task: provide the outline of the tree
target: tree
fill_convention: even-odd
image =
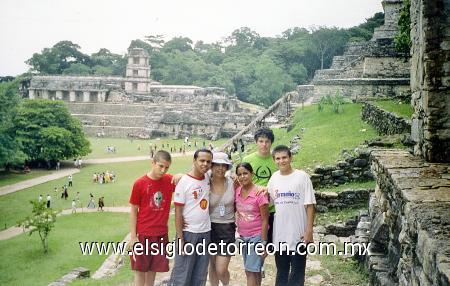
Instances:
[[[331,59],[337,54],[342,52],[346,43],[347,43],[348,37],[343,30],[336,28],[318,27],[320,28],[313,28],[312,37],[312,49],[320,60],[320,68],[323,69],[325,65],[325,61],[327,64],[331,63]]]
[[[408,58],[410,54],[410,49],[412,44],[410,36],[410,22],[411,24],[410,15],[410,0],[405,0],[403,3],[403,7],[400,13],[400,16],[398,21],[399,29],[398,34],[394,37],[395,46],[396,50],[406,58]]]
[[[20,148],[20,144],[15,137],[15,128],[14,119],[20,99],[19,100],[18,89],[21,78],[18,78],[13,81],[0,83],[0,103],[1,101],[0,110],[0,168],[4,167],[7,169],[12,165],[19,165],[27,158]]]
[[[86,65],[79,63],[72,63],[68,68],[63,71],[63,74],[66,75],[88,75],[92,73],[92,71],[90,67]]]
[[[63,160],[86,155],[90,152],[90,143],[85,137],[79,120],[71,116],[64,102],[39,99],[22,101],[14,120],[17,139],[21,145],[23,151],[27,156],[30,161],[34,162]]]
[[[174,37],[174,38],[165,43],[163,47],[163,51],[167,53],[178,51],[183,52],[192,51],[192,44],[193,44],[192,40],[186,37]]]
[[[159,34],[157,35],[155,35],[145,36],[145,39],[150,45],[154,50],[160,50],[164,45],[164,36]]]
[[[57,212],[53,211],[51,208],[47,208],[45,202],[39,202],[35,200],[29,202],[33,205],[32,216],[26,217],[23,221],[19,223],[19,226],[23,227],[26,229],[30,229],[29,235],[31,236],[34,232],[38,232],[42,245],[44,253],[48,253],[48,237],[51,231],[55,225]]]
[[[232,45],[240,47],[250,47],[254,45],[254,44],[260,37],[258,33],[254,31],[247,27],[242,27],[233,31],[231,36],[226,39],[227,43],[228,42]]]
[[[65,69],[69,68],[71,64],[79,63],[81,64],[90,65],[90,57],[84,54],[79,51],[80,46],[69,41],[60,41],[51,48],[47,48],[43,49],[41,53],[35,53],[26,63],[31,66],[31,70],[47,74],[61,74]]]
[[[123,75],[126,65],[126,57],[123,57],[120,55],[112,53],[107,49],[102,48],[98,52],[91,55],[91,72],[97,75]]]
[[[293,89],[295,85],[291,77],[284,72],[283,70],[267,57],[261,57],[255,67],[255,77],[256,79],[249,87],[250,94],[249,99],[254,103],[266,106],[266,107],[271,105],[283,95],[283,93]]]

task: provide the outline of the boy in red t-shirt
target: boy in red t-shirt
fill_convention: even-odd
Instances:
[[[145,252],[145,247],[154,243],[166,245],[168,242],[168,221],[172,195],[175,187],[172,182],[172,176],[166,173],[170,167],[171,161],[171,157],[168,152],[161,150],[154,154],[151,171],[135,181],[130,198],[131,210],[130,226],[131,238],[130,245],[133,246],[136,242],[140,242],[144,247],[143,255],[132,254],[131,259],[131,267],[135,272],[135,285],[153,285],[155,280],[156,272],[169,272],[169,263],[165,253],[160,248],[158,255],[151,255],[152,249],[148,250],[148,256]]]

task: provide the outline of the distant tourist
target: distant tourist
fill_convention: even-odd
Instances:
[[[71,173],[68,177],[68,186],[71,187],[73,186],[73,177]]]
[[[94,197],[92,193],[90,193],[90,196],[89,201],[87,205],[87,208],[90,209],[95,209]]]
[[[47,208],[50,208],[51,206],[51,198],[50,194],[47,194],[47,199],[46,197],[47,201]]]
[[[73,200],[72,201],[72,205],[71,203],[72,209],[72,214],[76,213],[76,203],[75,199]]]
[[[40,194],[38,198],[38,202],[41,203],[43,200],[42,194]]]
[[[103,211],[104,203],[104,198],[103,196],[99,198],[98,203],[98,209],[99,211]]]

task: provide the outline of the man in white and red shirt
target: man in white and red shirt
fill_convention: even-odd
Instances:
[[[144,247],[153,243],[166,245],[168,242],[168,221],[171,201],[173,192],[175,187],[172,183],[172,176],[166,173],[170,167],[171,161],[171,157],[169,153],[161,150],[156,153],[153,159],[152,168],[149,173],[139,178],[135,181],[129,201],[131,205],[131,213],[130,224],[131,238],[130,245],[140,242]],[[135,253],[130,257],[131,261],[131,266],[135,273],[135,285],[153,285],[155,280],[156,272],[169,272],[169,266],[168,259],[161,248],[158,255],[154,255],[144,252],[141,256]]]
[[[181,178],[176,187],[174,200],[175,208],[175,224],[177,235],[177,249],[183,250],[184,246],[189,243],[196,249],[195,245],[204,242],[206,247],[210,242],[210,234],[211,226],[209,212],[209,203],[210,181],[206,174],[210,168],[213,156],[211,151],[206,149],[199,149],[194,154],[193,165],[192,170]],[[202,249],[206,254],[198,254],[194,251],[193,253],[179,255],[178,250],[176,251],[174,267],[173,268],[169,285],[175,286],[190,285],[201,286],[206,284],[209,257],[207,249]],[[189,247],[185,249],[190,252],[193,248]]]

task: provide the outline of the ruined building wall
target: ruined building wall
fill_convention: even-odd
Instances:
[[[415,154],[433,162],[450,162],[450,54],[450,2],[446,0],[427,1],[423,0],[411,0],[411,34],[412,42],[411,79],[412,101],[414,112],[412,119],[412,137],[416,144],[414,150]]]

